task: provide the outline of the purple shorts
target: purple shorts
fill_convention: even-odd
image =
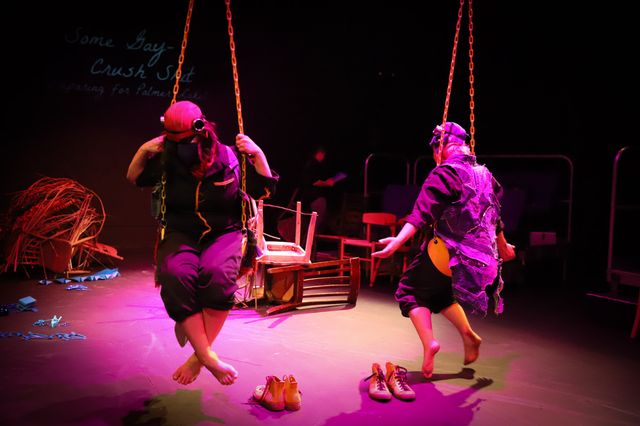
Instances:
[[[234,295],[238,288],[236,282],[239,270],[241,257],[242,231],[237,230],[215,236],[201,244],[194,238],[180,232],[168,232],[158,248],[156,278],[161,288],[161,297],[168,315],[177,322],[181,322],[188,317],[202,311],[204,307],[219,310],[230,310],[234,304]]]

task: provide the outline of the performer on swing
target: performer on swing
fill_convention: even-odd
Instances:
[[[199,107],[190,101],[179,101],[170,106],[164,114],[164,133],[142,144],[134,156],[128,168],[127,179],[138,186],[157,186],[166,175],[166,183],[160,187],[162,208],[166,208],[164,219],[166,226],[164,237],[159,241],[157,249],[156,285],[161,288],[160,293],[167,313],[176,323],[175,332],[182,347],[188,339],[195,352],[173,373],[173,379],[184,386],[193,382],[204,365],[223,386],[233,384],[239,375],[233,366],[219,359],[212,347],[233,305],[242,254],[242,225],[241,217],[240,164],[232,148],[219,142],[214,123],[206,120]],[[237,134],[235,142],[237,150],[250,158],[252,167],[247,167],[247,191],[252,198],[266,197],[274,191],[278,176],[270,168],[265,155],[258,145],[244,134]]]
[[[515,248],[506,241],[500,216],[500,204],[501,186],[486,167],[477,163],[466,142],[468,135],[464,128],[453,122],[446,122],[445,126],[436,125],[430,144],[436,164],[441,161],[426,178],[407,222],[396,236],[379,240],[386,246],[372,256],[385,258],[390,256],[419,230],[435,229],[435,233],[446,245],[450,258],[451,278],[438,271],[427,253],[428,235],[418,253],[400,279],[395,297],[403,316],[410,318],[423,345],[424,353],[422,372],[426,378],[431,378],[434,367],[434,357],[441,347],[434,337],[430,313],[442,313],[453,325],[461,335],[464,348],[464,365],[470,364],[478,358],[482,339],[471,327],[462,305],[468,306],[472,313],[486,315],[489,303],[487,287],[493,287],[494,311],[497,315],[502,312],[503,306],[500,294],[503,284],[500,272],[502,262],[515,258]]]

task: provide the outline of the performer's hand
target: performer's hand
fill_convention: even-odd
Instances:
[[[334,183],[333,179],[330,178],[326,180],[322,180],[320,179],[318,180],[313,183],[313,186],[320,187],[331,187],[335,184]]]
[[[515,259],[516,255],[515,246],[511,244],[507,243],[506,245],[498,245],[498,251],[499,255],[503,262],[511,261],[511,260]]]
[[[508,243],[503,232],[502,231],[497,234],[496,241],[498,252],[499,257],[501,258],[503,262],[513,260],[516,256],[515,250],[515,246]]]
[[[262,151],[259,147],[252,139],[247,136],[243,134],[238,134],[236,137],[236,146],[239,151],[240,152],[249,156],[254,156],[260,153]]]
[[[397,239],[394,237],[389,237],[378,240],[380,244],[385,244],[385,246],[382,250],[372,253],[371,257],[386,258],[391,256],[397,249],[394,243]]]

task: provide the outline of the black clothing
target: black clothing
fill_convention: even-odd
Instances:
[[[165,216],[166,228],[164,239],[158,243],[156,278],[157,284],[161,286],[161,296],[168,314],[177,323],[205,308],[230,311],[234,303],[234,295],[238,287],[236,283],[242,255],[242,206],[240,164],[232,148],[218,143],[213,164],[205,172],[201,181],[191,173],[191,167],[198,162],[197,144],[177,144],[166,140],[164,153],[148,159],[143,171],[136,181],[137,186],[157,186],[162,181],[163,167],[166,172],[166,212]],[[278,176],[268,177],[258,174],[252,165],[247,164],[246,171],[247,193],[254,198],[268,197],[274,190]]]

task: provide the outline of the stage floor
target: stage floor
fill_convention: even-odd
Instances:
[[[473,326],[483,339],[479,361],[463,369],[461,340],[451,325],[440,315],[433,316],[434,330],[441,344],[432,381],[421,376],[422,348],[410,321],[402,317],[393,298],[393,285],[382,277],[373,289],[363,285],[356,307],[315,307],[270,317],[264,315],[266,306],[233,310],[213,348],[221,358],[235,366],[240,375],[235,385],[223,387],[205,370],[192,385],[182,386],[170,379],[173,372],[191,353],[188,347],[180,348],[174,338],[172,321],[167,317],[153,282],[153,267],[148,255],[129,256],[118,266],[121,276],[113,279],[83,283],[88,291],[66,290],[67,284],[38,285],[38,277],[3,276],[0,281],[0,304],[15,303],[20,297],[31,296],[37,300],[38,312],[14,312],[0,319],[0,355],[1,359],[0,422],[1,426],[56,425],[305,425],[640,425],[638,397],[640,370],[640,343],[628,337],[635,307],[599,301],[549,283],[532,283],[505,290],[505,313],[502,317],[470,318]],[[366,378],[374,361],[383,365],[387,360],[406,367],[417,398],[412,403],[394,399],[384,404],[368,398]],[[295,412],[271,412],[249,400],[253,390],[269,375],[281,376],[293,373],[302,389],[302,410]],[[25,340],[5,333],[29,331],[48,334],[77,332],[87,337],[83,340]],[[33,322],[57,316],[68,326],[53,328],[34,326]]]

